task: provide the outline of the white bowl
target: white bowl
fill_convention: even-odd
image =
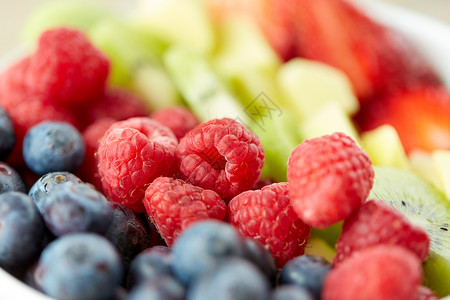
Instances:
[[[450,27],[433,19],[411,11],[392,5],[373,0],[352,0],[356,5],[360,7],[376,20],[404,34],[430,62],[435,69],[442,77],[447,87],[450,87]],[[19,281],[0,268],[0,299],[5,300],[54,300],[54,299],[44,295]],[[9,55],[0,59],[0,70],[5,68],[24,53],[24,49],[20,48]]]

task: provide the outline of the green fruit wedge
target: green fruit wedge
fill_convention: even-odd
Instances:
[[[424,284],[431,288],[438,296],[445,296],[450,294],[450,286],[449,282],[450,268],[450,234],[449,230],[450,222],[450,201],[437,189],[430,183],[409,171],[391,167],[382,166],[374,167],[375,171],[375,180],[373,188],[369,196],[370,199],[380,199],[385,201],[401,212],[413,223],[423,228],[427,233],[430,239],[430,253],[423,265],[425,277]]]

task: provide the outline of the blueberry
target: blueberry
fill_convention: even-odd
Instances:
[[[26,187],[22,179],[18,173],[12,167],[7,164],[3,162],[0,162],[0,194],[6,192],[15,191],[19,192],[26,193]]]
[[[15,144],[15,134],[12,122],[9,114],[5,111],[3,107],[0,107],[0,161],[4,161],[10,154]]]
[[[310,291],[317,299],[320,299],[323,284],[326,276],[331,269],[332,265],[322,257],[305,255],[294,258],[287,262],[281,271],[279,282],[281,284],[295,284]]]
[[[246,244],[248,255],[247,253],[247,258],[257,266],[258,266],[274,286],[276,283],[276,279],[278,271],[276,265],[275,260],[271,252],[260,243],[252,238],[244,238]]]
[[[48,228],[55,236],[59,236],[70,233],[81,232],[94,232],[102,234],[108,229],[113,219],[113,210],[108,201],[103,194],[99,192],[91,185],[87,183],[74,183],[69,181],[64,183],[58,184],[43,202],[43,216],[45,223]]]
[[[120,257],[114,245],[105,238],[97,234],[91,233],[76,233],[63,236],[50,243],[43,251],[39,260],[37,269],[36,271],[39,275],[42,290],[47,294],[61,300],[106,300],[112,298],[120,284],[123,270]]]
[[[247,253],[246,245],[243,239],[232,226],[224,222],[213,220],[200,221],[187,228],[178,238],[173,245],[173,269],[175,274],[181,282],[187,284],[191,282],[202,273],[214,267],[227,257],[232,256],[244,257]]]
[[[271,296],[270,300],[318,300],[307,290],[296,285],[290,284],[291,285],[285,284],[287,285],[283,285],[279,286],[273,290]]]
[[[146,300],[150,299],[155,300],[181,300],[185,299],[185,290],[184,286],[171,276],[162,275],[153,279],[140,284],[131,290],[129,295],[128,300]]]
[[[172,255],[170,247],[160,246],[155,246],[147,249],[142,252],[131,262],[128,274],[127,283],[127,287],[130,289],[136,285],[146,281],[149,281],[163,275],[169,276],[173,276],[171,265],[172,265]]]
[[[7,192],[0,195],[0,266],[7,269],[20,267],[29,264],[39,253],[41,249],[41,244],[44,237],[44,226],[40,215],[30,197],[23,193],[17,192]]]
[[[218,300],[253,299],[264,300],[269,298],[271,286],[264,274],[253,264],[246,259],[235,257],[229,257],[213,268],[199,276],[188,289],[187,300],[209,300],[211,299]]]
[[[109,203],[113,210],[113,218],[110,226],[104,235],[117,247],[125,264],[129,264],[135,256],[150,246],[150,237],[145,226],[139,217],[128,208],[121,204],[112,202]]]
[[[27,133],[24,139],[23,146],[23,153],[24,159],[28,167],[36,173],[42,175],[49,172],[60,171],[74,171],[83,161],[85,153],[85,146],[81,135],[77,129],[70,124],[62,122],[44,121],[32,127]]]
[[[82,181],[78,177],[71,173],[64,171],[59,172],[51,172],[46,174],[42,176],[33,184],[28,193],[28,194],[33,200],[39,211],[42,213],[42,204],[44,200],[54,189],[58,184],[69,181],[76,183],[81,183]]]

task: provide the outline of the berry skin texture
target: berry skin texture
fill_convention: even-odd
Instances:
[[[366,200],[373,185],[374,171],[369,156],[347,135],[338,132],[330,135],[326,135],[304,141],[293,150],[289,158],[287,175],[289,184],[289,194],[293,208],[301,219],[312,226],[319,228],[324,228],[345,219],[360,206]]]
[[[311,232],[311,227],[303,222],[297,215],[291,206],[288,194],[288,183],[275,183],[264,187],[260,190],[250,191],[243,192],[232,199],[229,203],[229,222],[236,228],[238,232],[244,236],[252,237],[265,246],[271,251],[276,260],[277,266],[281,268],[289,260],[295,257],[303,254],[306,244]]]
[[[7,164],[3,162],[0,161],[0,194],[7,192],[15,191],[25,193],[27,189],[22,179],[17,171]]]
[[[11,119],[9,115],[3,107],[0,107],[0,161],[5,161],[10,154],[15,144],[16,139],[13,124]]]
[[[228,118],[216,119],[203,123],[192,130],[181,139],[177,151],[177,155],[180,165],[181,178],[195,185],[216,191],[225,202],[244,191],[251,189],[260,176],[262,167],[264,163],[264,151],[258,137],[238,122]]]
[[[176,169],[175,151],[178,141],[170,129],[147,117],[137,117],[114,123],[107,131],[101,139],[97,153],[98,169],[102,182],[104,192],[110,200],[125,205],[133,211],[138,213],[146,211],[142,202],[147,187],[154,179],[160,176],[170,176],[174,174]]]
[[[139,285],[132,289],[126,299],[129,300],[146,300],[150,299],[171,300],[182,300],[186,299],[186,292],[185,288],[182,284],[172,277],[166,275],[162,275],[151,280]]]
[[[150,184],[145,192],[144,205],[149,216],[168,246],[171,247],[178,236],[189,226],[195,222],[206,219],[211,219],[224,220],[227,213],[227,207],[225,203],[216,192],[192,185],[182,180],[165,177],[159,177]]]
[[[83,161],[85,153],[85,146],[80,133],[76,128],[69,124],[64,122],[57,122],[45,121],[36,125],[29,130],[24,139],[23,146],[23,156],[28,167],[37,174],[42,175],[49,172],[64,171],[74,171]]]
[[[388,204],[380,200],[370,200],[362,205],[354,214],[344,221],[342,232],[337,242],[336,247],[337,253],[333,260],[334,264],[340,263],[357,251],[380,244],[387,244],[401,246],[407,248],[417,255],[420,260],[424,261],[428,256],[430,241],[425,231],[421,228],[410,223],[408,219]]]
[[[163,125],[171,129],[179,140],[186,135],[186,133],[196,127],[199,123],[199,121],[195,115],[187,108],[183,106],[174,106],[160,109],[155,112],[151,115],[151,118],[159,122]]]
[[[44,31],[40,37],[36,51],[31,58],[30,63],[27,84],[30,89],[44,95],[46,101],[62,107],[76,107],[80,105],[85,106],[101,100],[105,89],[105,86],[109,71],[109,62],[105,55],[95,48],[83,33],[77,30],[62,27]]]
[[[356,253],[340,264],[333,268],[325,279],[322,295],[322,300],[375,300],[379,299],[388,300],[409,300],[414,299],[414,297],[423,277],[422,272],[420,259],[410,251],[398,246],[386,245],[379,245],[362,250]]]

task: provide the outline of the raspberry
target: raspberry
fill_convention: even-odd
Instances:
[[[187,181],[198,186],[216,191],[224,200],[229,200],[238,194],[251,188],[259,178],[264,161],[264,151],[257,136],[248,130],[241,124],[229,118],[215,119],[201,124],[186,134],[180,141],[177,151],[177,157],[180,163],[180,176]]]
[[[412,225],[406,217],[384,202],[379,200],[370,200],[361,206],[354,214],[344,221],[343,229],[336,245],[337,252],[333,262],[336,264],[346,259],[355,252],[365,248],[380,244],[390,244],[404,247],[410,250],[418,256],[423,261],[427,258],[429,250],[430,241],[427,235],[422,228]]]
[[[374,171],[369,157],[352,139],[343,133],[334,133],[334,134],[306,140],[296,147],[291,154],[288,161],[288,169],[289,195],[294,209],[301,219],[312,226],[320,228],[326,227],[346,218],[365,201],[372,187],[374,178]]]
[[[101,139],[97,153],[98,167],[102,182],[103,190],[110,200],[125,205],[135,212],[145,212],[142,201],[147,186],[156,178],[160,176],[171,176],[175,171],[175,149],[177,145],[177,140],[173,133],[166,127],[147,117],[137,117],[114,123]]]
[[[390,245],[380,245],[362,250],[333,268],[325,279],[322,295],[322,300],[365,300],[372,299],[395,300],[413,300],[422,279],[421,261],[414,253],[402,247]]]
[[[183,106],[175,106],[161,109],[155,112],[150,117],[171,129],[179,140],[183,137],[191,130],[199,124],[199,121],[195,115],[187,108]]]
[[[439,299],[428,287],[424,286],[419,286],[416,291],[415,298],[414,296],[413,300],[439,300]]]
[[[148,116],[150,112],[149,111],[142,100],[130,92],[122,89],[115,88],[113,89],[107,89],[102,100],[89,109],[88,116],[88,124],[90,124],[101,118],[111,118],[119,121],[131,118],[132,117],[139,117]]]
[[[34,54],[31,59],[27,83],[30,89],[39,93],[42,93],[47,100],[60,106],[71,107],[75,107],[81,105],[89,105],[94,101],[98,101],[102,99],[109,70],[109,61],[100,51],[96,49],[82,32],[73,29],[65,28],[55,28],[43,32],[40,37],[37,50]]]
[[[200,220],[211,219],[224,220],[227,211],[226,204],[216,192],[192,185],[182,180],[165,177],[159,177],[150,184],[145,192],[144,205],[149,216],[168,246],[171,247],[176,238],[190,225]]]
[[[264,187],[260,190],[250,191],[243,192],[232,199],[229,203],[229,221],[237,230],[240,234],[254,238],[269,249],[275,258],[278,267],[283,267],[286,262],[294,257],[302,255],[311,231],[311,227],[303,222],[297,215],[290,204],[290,200],[288,194],[288,183],[275,183]]]
[[[100,176],[98,172],[97,161],[95,154],[98,150],[99,144],[100,139],[109,128],[115,121],[114,119],[106,118],[101,118],[86,127],[82,134],[83,140],[85,144],[85,157],[83,162],[79,168],[77,169],[76,173],[83,181],[88,182],[94,185],[99,191],[103,190]]]

